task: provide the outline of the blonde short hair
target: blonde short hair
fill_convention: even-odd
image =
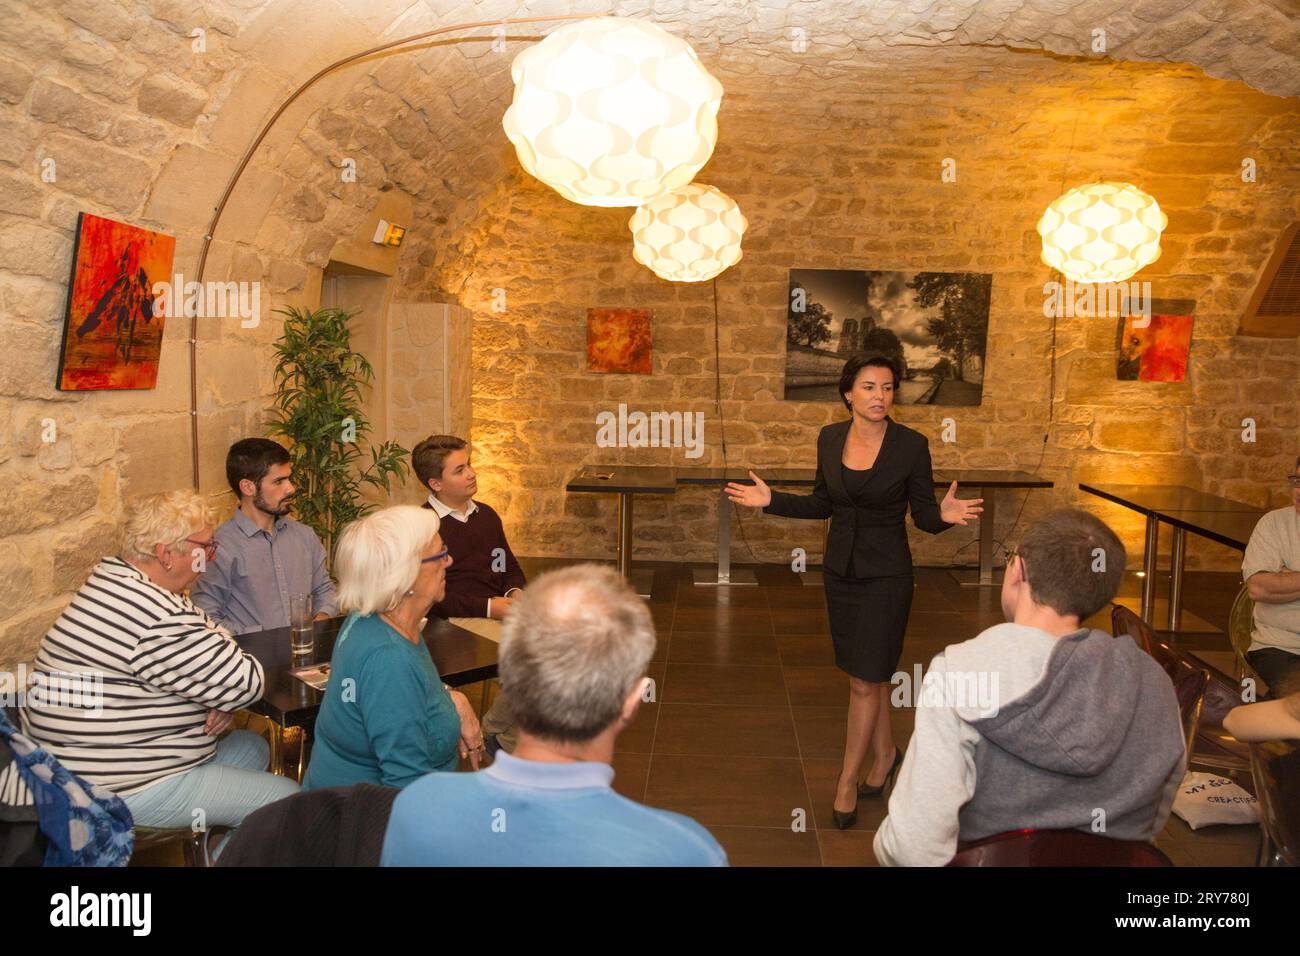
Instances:
[[[434,510],[410,505],[398,505],[385,508],[350,523],[341,534],[336,551],[334,568],[338,581],[337,594],[341,609],[366,614],[390,611],[399,604],[418,576],[421,564],[421,553],[438,534],[440,523]]]
[[[543,573],[517,596],[503,623],[499,652],[499,672],[502,689],[509,693],[517,728],[536,737],[563,742],[586,742],[599,735],[619,717],[626,697],[645,674],[656,645],[654,624],[648,608],[625,579],[612,568],[587,563]]]
[[[217,524],[216,512],[207,499],[194,490],[186,489],[137,497],[128,504],[128,509],[123,550],[126,557],[153,558],[157,544],[162,544],[175,553],[188,551],[185,539],[202,529]]]

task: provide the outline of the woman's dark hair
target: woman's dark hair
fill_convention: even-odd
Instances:
[[[900,371],[893,360],[883,355],[858,354],[852,357],[846,362],[840,378],[838,391],[846,407],[852,410],[851,402],[844,398],[845,394],[852,391],[858,374],[864,368],[875,367],[888,369],[891,373],[895,392],[897,392],[900,381]]]

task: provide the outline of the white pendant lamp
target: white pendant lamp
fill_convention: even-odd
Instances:
[[[513,62],[514,98],[502,122],[525,170],[573,202],[595,206],[637,206],[656,196],[689,183],[712,154],[717,138],[716,118],[723,90],[721,84],[705,69],[689,44],[645,20],[599,17],[564,26],[519,54]]]
[[[1037,230],[1042,237],[1042,260],[1071,280],[1081,283],[1122,282],[1160,257],[1160,236],[1168,221],[1154,198],[1131,184],[1120,182],[1097,182],[1069,190],[1049,205],[1038,223]]]
[[[654,199],[636,210],[628,223],[633,235],[634,257],[661,278],[671,281],[692,282],[709,280],[739,261],[742,257],[741,240],[748,224],[735,201],[715,187],[693,183]]]

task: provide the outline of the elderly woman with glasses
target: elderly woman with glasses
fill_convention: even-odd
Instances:
[[[455,771],[459,757],[466,757],[476,770],[484,748],[480,725],[465,695],[444,685],[421,636],[422,622],[432,605],[444,597],[446,569],[453,563],[439,536],[439,518],[432,510],[394,505],[352,522],[340,537],[335,558],[339,603],[348,614],[335,641],[329,679],[316,724],[311,760],[302,786],[307,790],[367,783],[402,788],[433,771]]]
[[[21,711],[22,730],[45,747],[69,770],[122,796],[138,826],[162,828],[237,826],[249,812],[298,791],[295,781],[266,772],[270,749],[261,737],[244,729],[226,733],[236,711],[262,697],[264,675],[260,664],[185,595],[216,554],[213,511],[201,496],[187,489],[137,498],[128,507],[122,555],[103,557],[43,639],[35,664],[33,685]]]

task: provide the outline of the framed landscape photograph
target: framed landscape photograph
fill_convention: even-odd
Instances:
[[[881,354],[893,359],[902,373],[896,403],[953,406],[981,405],[992,279],[991,274],[967,273],[791,269],[788,301],[784,395],[785,400],[841,402],[837,383],[845,361],[854,354]]]
[[[154,283],[170,282],[175,246],[174,237],[82,212],[78,219],[71,277],[56,384],[60,390],[153,389],[156,384],[165,316],[154,309]]]

